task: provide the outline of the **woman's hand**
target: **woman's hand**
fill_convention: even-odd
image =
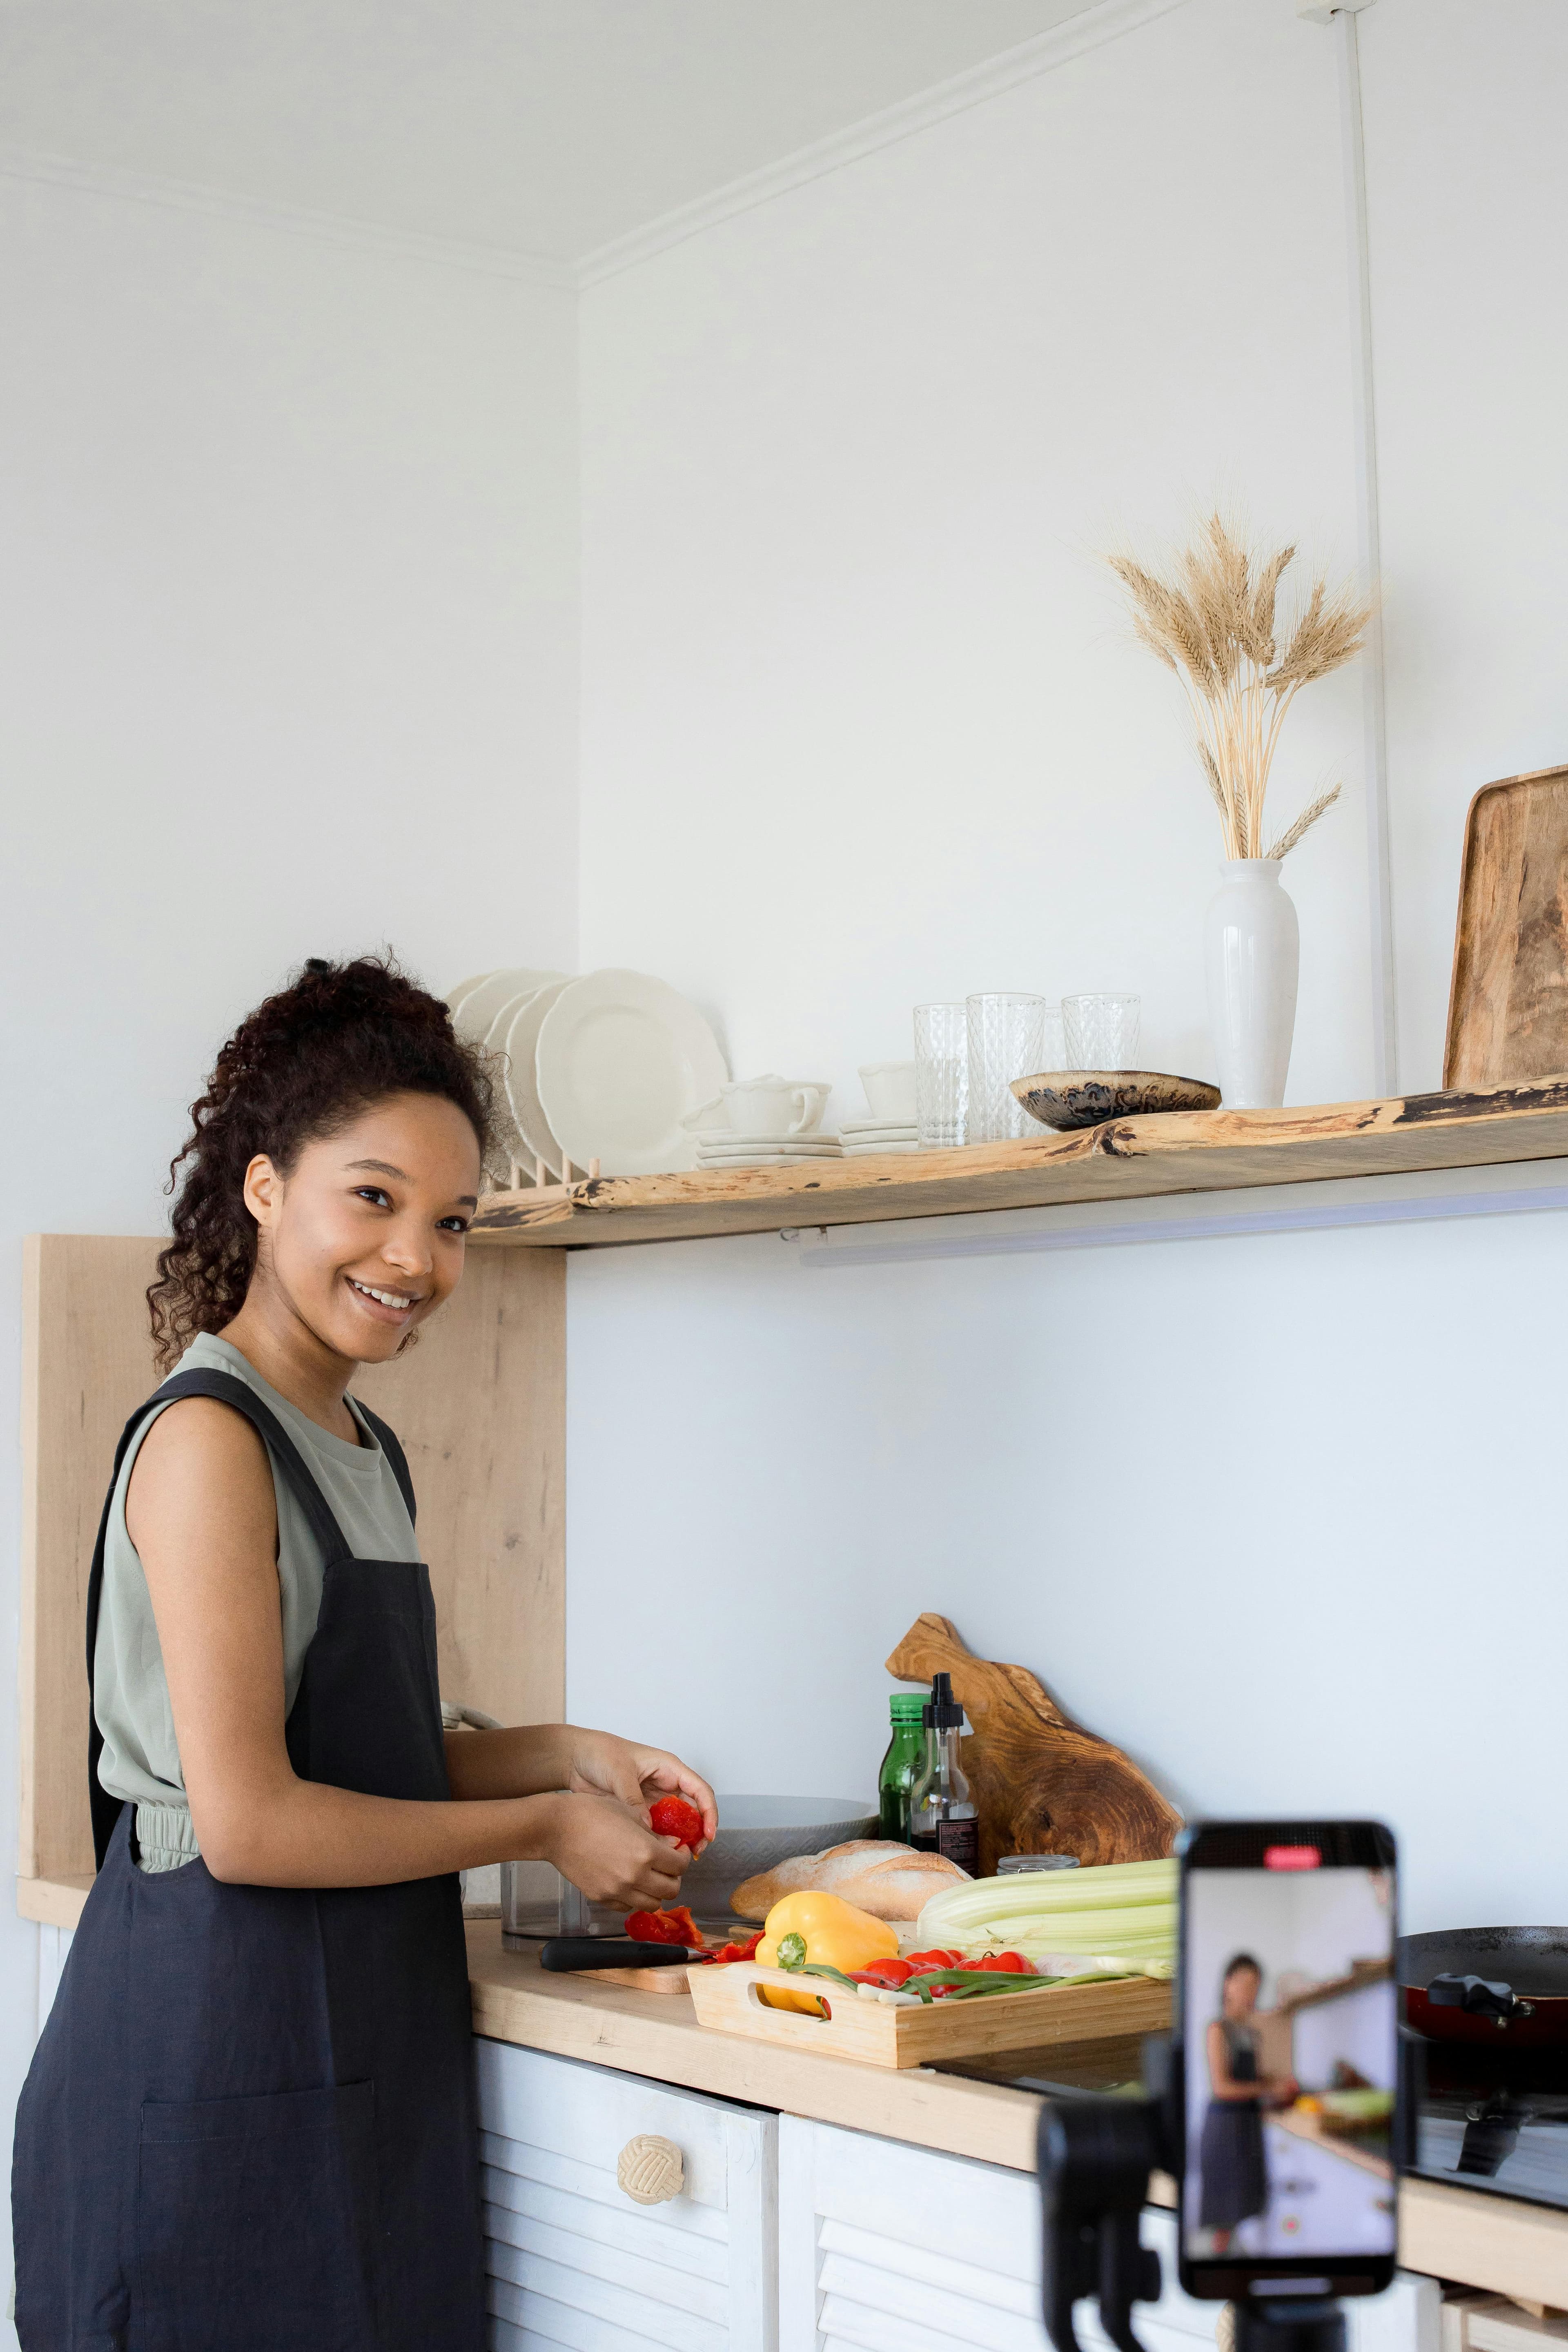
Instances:
[[[653,1834],[644,1820],[616,1798],[592,1789],[550,1800],[553,1809],[546,1857],[590,1900],[625,1910],[658,1907],[679,1899],[682,1864],[677,1858],[682,1851]]]
[[[574,1728],[570,1732],[570,1790],[612,1797],[638,1815],[646,1828],[649,1807],[659,1794],[679,1794],[689,1799],[702,1814],[703,1834],[693,1853],[693,1860],[711,1842],[718,1826],[715,1800],[710,1787],[676,1757],[665,1751],[637,1745],[608,1733]],[[670,1841],[656,1841],[668,1854],[671,1850]]]

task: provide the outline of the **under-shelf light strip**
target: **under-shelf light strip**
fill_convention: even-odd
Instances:
[[[1205,1215],[1032,1228],[1019,1232],[952,1233],[940,1230],[951,1221],[932,1218],[931,1234],[903,1234],[889,1243],[839,1242],[831,1237],[834,1229],[808,1228],[781,1232],[781,1240],[798,1246],[799,1264],[816,1269],[989,1256],[1002,1256],[1262,1234],[1540,1213],[1568,1210],[1568,1181],[1519,1189],[1383,1197],[1360,1202],[1343,1201],[1254,1205]]]

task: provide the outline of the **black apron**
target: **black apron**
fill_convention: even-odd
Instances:
[[[291,1889],[219,1883],[200,1859],[156,1874],[136,1868],[133,1811],[102,1790],[96,1770],[102,1738],[90,1724],[89,1781],[99,1865],[17,2110],[13,2179],[17,2331],[24,2352],[480,2352],[486,2339],[469,1987],[457,1875],[360,1889]],[[290,1760],[300,1778],[387,1798],[447,1801],[430,1579],[424,1564],[353,1559],[320,1487],[279,1421],[241,1380],[194,1370],[169,1380],[127,1424],[114,1468],[153,1405],[192,1394],[220,1399],[255,1424],[307,1516],[327,1561],[320,1613],[286,1732]],[[106,1504],[89,1581],[88,1660],[91,1681],[110,1503]],[[395,1435],[361,1406],[390,1460],[413,1513],[406,1465]]]

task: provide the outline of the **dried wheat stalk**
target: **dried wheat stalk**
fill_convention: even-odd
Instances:
[[[1110,564],[1128,593],[1137,636],[1181,679],[1194,719],[1200,761],[1220,814],[1227,857],[1282,859],[1340,794],[1340,785],[1318,797],[1266,851],[1262,847],[1264,803],[1274,752],[1287,711],[1300,688],[1341,667],[1360,650],[1372,609],[1350,584],[1330,593],[1326,578],[1317,579],[1292,624],[1281,633],[1279,611],[1279,584],[1296,552],[1293,545],[1265,555],[1247,546],[1216,513],[1209,516],[1194,545],[1176,556],[1170,577],[1163,579],[1126,556],[1112,556]]]

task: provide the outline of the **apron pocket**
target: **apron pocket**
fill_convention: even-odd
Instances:
[[[137,2256],[132,2340],[153,2352],[370,2352],[376,2337],[371,2282],[375,2234],[374,2086],[365,2083],[307,2091],[206,2101],[142,2103],[137,2203]]]

